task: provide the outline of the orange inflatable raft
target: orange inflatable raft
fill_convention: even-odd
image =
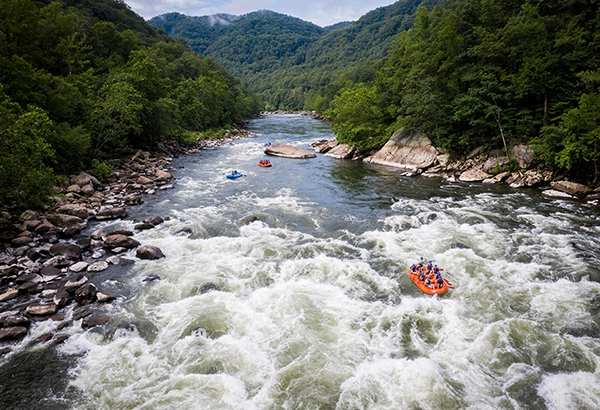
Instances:
[[[419,277],[422,272],[424,272],[426,276],[433,272],[427,271],[424,266],[421,272],[418,268],[415,273],[409,267],[409,275],[411,279],[419,289],[423,292],[427,294],[434,295],[440,295],[445,294],[448,290],[448,286],[445,279],[442,279],[442,284],[435,284],[435,280],[434,283],[428,286],[424,281],[419,280]]]
[[[259,166],[264,167],[271,167],[272,165],[270,161],[268,160],[260,160],[258,163]]]

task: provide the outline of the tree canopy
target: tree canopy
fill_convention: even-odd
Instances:
[[[57,1],[5,0],[0,11],[0,132],[2,139],[0,154],[5,160],[1,166],[0,206],[40,206],[51,191],[57,175],[71,173],[123,150],[142,147],[151,147],[165,138],[176,137],[186,130],[201,130],[233,124],[258,113],[263,103],[223,68],[211,60],[199,56],[182,42],[162,34],[130,10],[126,4],[117,0],[69,0]],[[188,92],[184,100],[182,91],[194,85],[196,93]]]
[[[398,35],[375,80],[361,87],[377,90],[373,93],[363,93],[362,102],[356,104],[355,117],[365,111],[364,104],[372,104],[382,126],[374,127],[369,136],[371,145],[362,140],[354,144],[375,147],[401,125],[410,127],[426,134],[440,147],[462,155],[476,147],[505,148],[509,145],[521,142],[534,144],[539,156],[551,167],[581,181],[593,183],[598,182],[598,91],[600,58],[600,3],[596,0],[575,0],[551,2],[539,0],[450,0],[430,11],[419,7],[413,28]],[[352,82],[339,92],[328,115],[332,118],[337,129],[354,129],[344,95],[361,88]],[[356,129],[356,136],[363,131]]]

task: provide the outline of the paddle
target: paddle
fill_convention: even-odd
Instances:
[[[449,288],[454,289],[456,289],[453,286],[447,279],[443,278],[443,279],[447,284]]]

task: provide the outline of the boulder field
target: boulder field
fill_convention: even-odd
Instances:
[[[6,212],[0,212],[0,356],[12,352],[12,344],[17,343],[29,334],[29,330],[34,323],[48,320],[56,322],[55,330],[40,336],[30,342],[43,342],[60,343],[67,339],[71,333],[62,330],[74,325],[86,329],[104,325],[111,320],[103,306],[121,296],[104,287],[99,273],[114,267],[131,265],[143,259],[156,261],[168,257],[157,247],[140,243],[133,238],[134,232],[124,229],[107,230],[99,228],[88,234],[82,234],[91,223],[128,217],[128,207],[143,204],[145,196],[173,188],[172,159],[179,155],[219,145],[231,140],[246,137],[249,133],[242,132],[216,140],[199,140],[191,146],[182,146],[175,142],[161,144],[154,153],[139,150],[134,156],[114,162],[114,171],[102,182],[85,172],[70,177],[64,186],[56,188],[55,206],[44,212],[27,210],[17,217]],[[133,230],[152,229],[165,221],[161,215],[138,221]],[[131,259],[122,256],[124,251],[136,249],[135,258]],[[149,285],[160,277],[144,278],[142,282]]]

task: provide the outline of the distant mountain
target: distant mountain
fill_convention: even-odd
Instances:
[[[273,108],[284,108],[293,109],[310,108],[310,94],[330,83],[350,69],[359,66],[371,66],[384,57],[392,45],[392,40],[401,32],[411,27],[418,6],[432,8],[446,0],[401,0],[393,4],[373,10],[354,22],[346,22],[324,28],[297,18],[266,10],[255,12],[240,16],[222,15],[191,17],[175,13],[158,16],[148,21],[150,25],[163,29],[167,35],[184,38],[191,47],[200,54],[210,57],[240,79],[253,91],[261,93],[266,102]]]

